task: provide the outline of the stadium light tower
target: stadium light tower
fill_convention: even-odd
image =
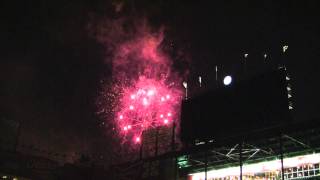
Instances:
[[[284,45],[282,48],[283,48],[283,53],[285,53],[287,51],[288,47],[288,45]]]
[[[229,75],[228,75],[224,77],[223,82],[225,86],[227,86],[231,84],[232,82],[232,77]]]
[[[201,88],[202,81],[202,77],[200,75],[198,79],[199,81],[199,85]]]
[[[188,97],[188,86],[186,80],[185,82],[184,80],[183,85],[185,89],[185,98],[187,101]]]

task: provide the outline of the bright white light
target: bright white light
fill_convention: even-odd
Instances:
[[[187,82],[184,81],[183,84],[184,88],[187,88]]]
[[[126,128],[131,129],[131,125],[127,125],[129,126]]]
[[[147,94],[149,96],[150,96],[154,95],[154,91],[153,90],[149,90]]]
[[[288,50],[288,45],[284,45],[283,48],[283,52],[286,52],[287,48]]]
[[[166,114],[170,117],[171,115],[171,113]]]
[[[136,142],[140,142],[140,137],[136,137],[135,141],[136,139]]]
[[[135,99],[135,95],[131,95],[131,99]]]
[[[168,119],[165,119],[164,122],[164,124],[167,124],[168,123]]]
[[[120,115],[119,118],[122,119],[123,119],[123,115]]]
[[[232,77],[228,75],[229,76],[225,76],[223,82],[225,86],[226,84],[226,86],[231,84],[232,80]]]
[[[134,108],[131,104],[129,108],[131,110],[133,110]]]
[[[146,98],[143,98],[143,105],[148,105],[148,102]]]

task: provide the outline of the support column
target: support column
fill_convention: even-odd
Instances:
[[[207,180],[207,173],[208,159],[208,153],[209,152],[205,151],[205,180]]]
[[[281,132],[279,139],[280,149],[280,153],[281,167],[281,179],[284,180],[284,173],[283,158],[283,140],[282,136],[283,136]]]
[[[158,143],[159,139],[158,141],[159,137],[159,127],[157,127],[156,130],[156,134],[155,147],[155,156],[159,155],[158,154]]]
[[[178,179],[177,178],[177,169],[178,171],[177,166],[178,161],[177,156],[175,152],[175,131],[176,125],[174,120],[172,130],[171,149],[171,151],[175,154],[174,157],[174,180]]]
[[[142,153],[143,149],[143,143],[144,139],[141,139],[140,150],[139,155],[139,159],[142,160],[143,152]],[[143,137],[143,133],[142,131],[142,136],[140,137]]]
[[[240,172],[240,180],[242,180],[242,169],[243,163],[242,154],[243,142],[240,142],[239,147],[239,158]]]

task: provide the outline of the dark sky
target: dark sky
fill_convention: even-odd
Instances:
[[[317,1],[287,1],[269,0],[257,1],[253,0],[233,1],[193,1],[171,0],[141,1],[125,0],[122,12],[115,13],[113,4],[121,1],[58,0],[54,1],[34,1],[12,1],[3,6],[0,39],[1,50],[0,57],[0,110],[1,120],[6,119],[21,122],[22,131],[21,144],[33,144],[49,151],[72,152],[82,152],[87,151],[96,153],[105,152],[109,145],[103,133],[103,129],[99,125],[101,121],[95,114],[96,108],[94,104],[100,87],[99,81],[102,77],[110,76],[110,66],[104,63],[104,48],[96,39],[89,35],[87,26],[93,17],[103,18],[134,17],[147,17],[153,27],[164,25],[167,29],[166,42],[173,42],[172,52],[179,50],[186,54],[191,60],[189,66],[191,74],[195,76],[199,74],[206,76],[212,72],[216,64],[224,66],[239,63],[244,53],[249,53],[253,61],[258,61],[265,52],[275,62],[279,57],[282,45],[289,44],[287,63],[288,70],[292,77],[295,100],[295,119],[302,120],[312,119],[319,116],[320,99],[319,88],[320,67],[318,62],[320,57],[319,12]],[[258,68],[253,66],[249,68]]]

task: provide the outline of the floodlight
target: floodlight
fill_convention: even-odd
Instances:
[[[223,80],[224,85],[228,86],[229,85],[232,83],[232,77],[228,75],[229,76],[225,76]]]

